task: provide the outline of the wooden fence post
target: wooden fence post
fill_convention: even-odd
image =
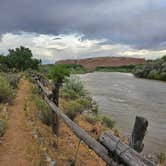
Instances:
[[[134,127],[132,133],[130,140],[129,146],[138,152],[142,152],[142,151],[144,147],[143,140],[147,130],[148,124],[147,118],[146,120],[144,117],[142,117],[136,116]]]
[[[52,130],[54,134],[55,133],[58,137],[59,131],[59,118],[57,114],[55,114],[54,110],[53,113],[52,126]],[[59,87],[55,85],[52,87],[53,101],[56,105],[58,108],[59,104],[59,88],[61,87]]]

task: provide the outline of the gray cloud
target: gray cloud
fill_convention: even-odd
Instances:
[[[78,33],[85,34],[84,38],[95,39],[106,38],[108,43],[117,43],[130,45],[134,48],[139,49],[160,49],[161,46],[163,48],[162,42],[163,44],[166,40],[166,1],[160,0],[98,0],[40,0],[36,1],[32,0],[0,0],[0,34],[8,32],[14,32],[21,31],[41,33],[59,35],[57,34]]]
[[[35,33],[19,32],[21,33],[6,33],[2,35],[2,38],[0,42],[0,53],[7,54],[9,48],[15,48],[21,45],[23,45],[31,49],[33,53],[34,57],[42,59],[44,63],[53,63],[58,60],[63,59],[70,59],[91,57],[104,56],[114,56],[118,57],[120,56],[133,57],[137,57],[149,59],[153,59],[158,58],[166,54],[166,49],[155,50],[151,50],[145,49],[141,50],[133,48],[129,45],[123,44],[109,44],[108,39],[85,39],[83,35],[78,34],[56,35],[51,35]],[[165,43],[163,43],[164,47]]]

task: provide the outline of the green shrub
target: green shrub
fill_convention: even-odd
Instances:
[[[161,74],[160,72],[160,76],[161,80],[162,80],[166,81],[166,72],[162,72]]]
[[[116,122],[111,119],[111,118],[104,116],[102,118],[102,124],[103,124],[107,127],[112,129],[114,127],[115,123]]]
[[[147,78],[152,79],[154,79],[156,74],[158,73],[157,70],[153,69],[155,70],[151,70],[148,75]]]
[[[79,97],[78,94],[76,94],[73,90],[69,89],[64,89],[66,90],[62,89],[61,94],[62,97],[66,99],[70,99],[73,100]]]
[[[35,95],[38,95],[40,92],[39,87],[38,89],[37,85],[33,84],[30,84],[30,87],[29,87],[32,94],[33,94],[32,97]]]
[[[97,116],[99,111],[98,108],[98,106],[97,106],[93,108],[92,107],[91,112]]]
[[[0,62],[0,72],[8,72],[9,71],[9,67],[8,69],[7,65],[3,64]]]
[[[72,120],[74,120],[76,116],[84,111],[84,108],[79,102],[75,101],[71,101],[66,105],[64,107],[64,113]]]
[[[51,109],[49,109],[48,105],[41,99],[40,98],[36,98],[36,105],[40,112],[39,113],[39,117],[42,122],[47,125],[51,125],[52,123],[52,115],[53,117]]]
[[[91,112],[95,115],[97,116],[99,111],[98,106],[96,102],[97,101],[92,100],[91,107]]]
[[[7,124],[5,120],[0,119],[0,137],[1,137],[5,134],[7,126]]]
[[[89,72],[91,71],[88,69],[87,69],[81,65],[77,64],[65,64],[66,68],[73,74],[83,74]]]
[[[78,114],[78,112],[74,109],[68,109],[70,110],[65,110],[65,114],[72,120],[74,120]]]
[[[65,110],[66,114],[72,119],[74,119],[77,114],[80,113],[81,113],[86,110],[87,111],[92,113],[95,115],[99,114],[98,113],[98,106],[97,104],[88,94],[79,78],[80,77],[74,76],[69,77],[71,78],[66,79],[65,83],[64,83],[62,88],[61,91],[61,96],[66,99],[67,99],[69,103],[66,109]]]
[[[10,102],[12,100],[14,96],[14,92],[9,82],[4,76],[0,76],[0,102]]]
[[[157,159],[159,164],[163,164],[163,166],[166,160],[166,154],[162,153],[158,153],[160,154],[157,154]]]
[[[2,111],[4,106],[2,105],[4,104],[0,104],[0,113]]]
[[[62,97],[69,99],[73,99],[72,100],[79,98],[77,97],[85,96],[86,92],[82,83],[79,78],[80,77],[74,76],[69,77],[71,78],[66,79],[64,84],[63,85],[62,90],[61,88],[61,93]]]
[[[100,66],[96,67],[95,71],[96,69],[96,71],[105,72],[128,72],[126,73],[131,72],[132,72],[132,71],[135,67],[137,65],[127,65],[123,66],[116,66],[118,67],[114,66],[116,67],[106,66],[104,67]]]
[[[143,77],[143,72],[144,72],[142,68],[140,67],[136,67],[133,71],[134,75],[137,77]]]
[[[97,116],[89,115],[85,115],[85,120],[91,124],[93,125],[97,123],[96,122],[100,120],[101,119]]]
[[[84,96],[86,97],[83,97],[76,100],[84,107],[84,110],[86,110],[96,116],[97,116],[99,111],[98,110],[98,106],[96,102],[89,96]]]
[[[119,137],[120,135],[120,130],[115,128],[114,131],[115,136]]]
[[[20,78],[17,74],[8,74],[6,75],[8,82],[9,80],[10,85],[14,88],[17,88],[18,86],[18,85]]]
[[[137,66],[133,71],[133,74],[137,77],[143,78],[154,79],[166,81],[166,56],[163,57],[159,59],[154,60],[150,60],[146,61],[146,63],[142,65]]]
[[[84,108],[84,110],[90,110],[92,108],[91,101],[92,99],[90,97],[86,96],[84,97],[80,97],[77,99],[75,101],[82,105]]]

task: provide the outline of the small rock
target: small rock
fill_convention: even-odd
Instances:
[[[55,166],[56,163],[53,159],[50,163],[50,166]]]
[[[36,135],[35,133],[34,138],[37,139],[38,137],[37,133]]]

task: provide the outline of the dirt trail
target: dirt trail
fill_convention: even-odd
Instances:
[[[26,119],[24,111],[24,108],[26,96],[28,89],[28,81],[24,80],[21,80],[19,84],[19,89],[18,89],[16,98],[14,101],[13,105],[9,106],[9,112],[10,114],[8,124],[8,128],[5,135],[4,136],[2,142],[0,146],[0,166],[30,166],[32,165],[28,157],[27,151],[27,147],[31,142],[32,137],[30,129],[26,126]]]

